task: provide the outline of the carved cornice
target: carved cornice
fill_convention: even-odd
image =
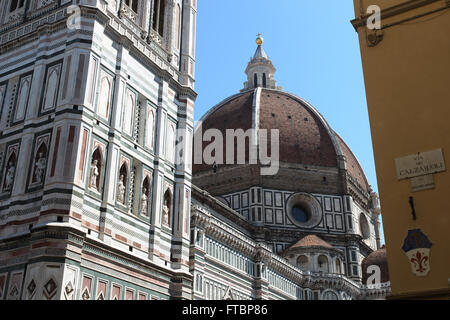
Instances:
[[[386,8],[381,11],[381,19],[383,20],[392,17],[400,15],[409,11],[429,5],[436,2],[445,1],[446,3],[446,8],[450,8],[450,1],[446,0],[410,0],[403,3],[390,7]],[[351,22],[354,27],[356,31],[361,27],[366,26],[367,22],[371,15],[367,14],[359,17],[351,21]],[[363,10],[362,8],[359,9]]]

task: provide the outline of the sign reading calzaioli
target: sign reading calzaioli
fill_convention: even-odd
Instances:
[[[426,175],[446,171],[445,163],[443,155],[442,149],[437,149],[431,151],[419,153],[417,154],[395,159],[398,179],[400,180]]]

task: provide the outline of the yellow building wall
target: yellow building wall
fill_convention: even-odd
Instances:
[[[425,298],[450,297],[449,289],[450,273],[450,1],[442,0],[381,20],[382,25],[389,24],[447,6],[445,10],[384,29],[382,42],[372,48],[367,45],[364,27],[358,29],[375,160],[386,244],[392,293],[392,297],[406,298],[413,297]],[[394,159],[431,150],[443,148],[447,172],[434,174],[435,189],[412,193],[409,180],[398,181]],[[433,244],[430,256],[431,270],[427,276],[419,277],[413,274],[407,256],[401,249],[408,230],[421,228]],[[354,0],[356,18],[361,16],[360,7],[364,10],[370,5],[378,5],[383,9],[412,1],[390,0]],[[413,221],[409,199],[410,195],[414,197],[417,220]]]

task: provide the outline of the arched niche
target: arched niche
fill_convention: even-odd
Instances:
[[[32,177],[32,183],[43,183],[43,182],[45,178],[45,173],[47,162],[47,158],[48,148],[45,142],[42,142],[38,148],[35,155],[34,162]]]
[[[329,260],[327,256],[323,255],[319,255],[317,259],[317,263],[318,269],[319,272],[328,273],[329,271]]]
[[[170,227],[172,211],[172,193],[170,189],[169,188],[165,191],[164,195],[163,208],[163,212],[162,221],[163,225],[169,226]]]
[[[5,178],[4,176],[3,186],[3,190],[6,191],[11,191],[14,183],[15,176],[17,165],[17,156],[15,152],[12,152],[8,159],[6,163]]]
[[[150,205],[151,191],[151,177],[147,176],[146,176],[142,183],[142,187],[141,202],[140,211],[141,215],[148,216],[149,214]]]
[[[118,184],[117,197],[117,201],[123,205],[126,205],[127,186],[128,178],[128,167],[126,162],[123,162],[120,168],[119,173]]]
[[[297,259],[297,267],[302,270],[305,271],[309,270],[309,258],[305,255],[300,255]]]
[[[102,152],[99,146],[94,151],[92,155],[91,169],[90,174],[89,186],[92,188],[96,189],[98,191],[100,190],[100,186],[102,167],[102,161],[103,159]]]

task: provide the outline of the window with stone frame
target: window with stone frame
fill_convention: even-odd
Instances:
[[[358,266],[353,266],[353,270],[351,271],[353,271],[353,275],[355,276],[359,276],[359,270]]]
[[[146,147],[151,150],[154,150],[155,132],[156,120],[156,109],[149,105],[148,104],[147,111],[147,115],[145,121],[145,126],[144,143],[145,147]]]
[[[339,300],[338,295],[334,292],[330,290],[327,290],[327,291],[323,293],[322,298],[322,300]]]
[[[297,258],[297,267],[304,271],[307,271],[309,268],[309,260],[307,256],[303,255],[302,255]]]
[[[329,271],[329,265],[328,258],[326,256],[322,255],[321,254],[318,258],[318,271],[321,272],[328,273]]]
[[[22,17],[23,17],[24,12],[25,8],[25,0],[6,0],[5,3],[6,8],[4,8],[4,9],[6,13],[4,23],[8,23],[12,21],[16,20]]]
[[[52,65],[47,66],[46,74],[45,79],[44,89],[41,100],[41,112],[46,112],[55,108],[56,106],[59,89],[59,85],[60,79],[61,74],[62,62],[57,63]]]
[[[335,273],[340,274],[342,274],[341,260],[338,258],[336,258],[335,263]]]
[[[145,3],[145,1],[137,0],[124,0],[121,2],[121,6],[120,11],[122,15],[126,17],[134,23],[138,25],[142,24],[144,14],[143,13],[143,3]]]
[[[12,124],[20,122],[24,120],[26,115],[29,97],[33,75],[31,73],[21,76],[19,83],[19,87],[16,98],[15,103],[15,107],[14,116],[12,120]]]
[[[134,13],[138,13],[139,1],[140,0],[124,0],[125,4],[130,8],[132,9]]]
[[[181,9],[180,4],[178,4],[176,5],[175,20],[175,45],[176,49],[180,49],[181,39]]]
[[[13,12],[24,7],[24,4],[25,0],[11,0],[9,10],[9,12]]]
[[[165,18],[166,0],[154,0],[153,5],[153,6],[152,29],[160,35],[158,36],[164,37],[164,32]]]
[[[109,121],[110,114],[112,101],[113,91],[114,78],[110,73],[103,69],[101,69],[100,74],[98,94],[97,107],[97,113],[103,120]]]
[[[170,163],[174,164],[175,160],[176,142],[176,125],[174,122],[170,121],[169,120],[169,124],[167,130],[166,152],[166,158]]]

